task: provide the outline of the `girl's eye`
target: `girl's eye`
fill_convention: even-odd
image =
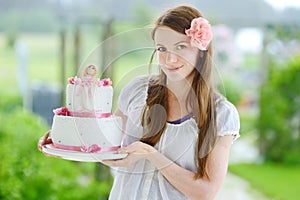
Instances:
[[[177,47],[180,51],[180,49],[185,49],[186,47],[186,45],[180,44],[182,45],[178,45]]]
[[[161,52],[165,52],[166,50],[166,48],[164,47],[159,47],[158,46],[157,51]]]

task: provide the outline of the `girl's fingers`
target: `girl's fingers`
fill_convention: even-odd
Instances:
[[[38,145],[38,149],[41,151],[42,151],[42,147],[43,145],[52,143],[52,139],[50,137],[49,139],[50,131],[48,131],[44,136],[39,139]]]
[[[124,153],[129,153],[129,152],[126,147],[124,147],[119,149],[118,148],[117,153],[121,154]]]
[[[122,159],[118,160],[103,160],[100,162],[106,165],[114,167],[115,166],[124,166],[124,160]]]

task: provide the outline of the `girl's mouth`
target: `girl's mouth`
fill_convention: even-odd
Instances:
[[[178,67],[175,67],[167,68],[168,70],[173,72],[176,71],[177,71],[183,67],[183,65],[182,65]]]

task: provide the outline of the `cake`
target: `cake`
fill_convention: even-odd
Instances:
[[[70,77],[66,89],[66,106],[54,110],[54,116],[50,133],[54,148],[91,153],[97,153],[115,151],[120,147],[122,134],[122,118],[111,114],[113,97],[113,89],[111,80],[108,78],[100,80],[95,78],[97,71],[96,67],[93,65],[89,65],[84,71],[82,77]]]

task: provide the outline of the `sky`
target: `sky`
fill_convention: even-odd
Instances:
[[[281,10],[288,7],[295,7],[300,8],[300,1],[298,0],[264,0],[269,3],[275,8],[279,10]]]

